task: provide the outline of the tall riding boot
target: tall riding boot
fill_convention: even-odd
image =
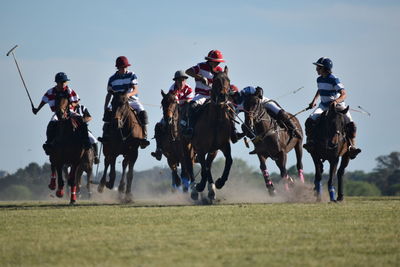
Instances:
[[[277,118],[277,119],[282,121],[289,129],[290,132],[293,137],[302,138],[302,136],[291,119],[289,118],[289,114],[285,111],[283,109],[278,113]]]
[[[198,105],[196,102],[191,102],[188,111],[188,118],[186,131],[184,133],[185,136],[189,138],[192,138],[194,133],[195,117],[196,113],[196,109]]]
[[[142,128],[143,134],[143,138],[140,142],[140,147],[143,149],[147,147],[150,143],[147,139],[147,130],[148,118],[147,113],[144,109],[143,111],[140,111],[138,115]]]
[[[46,135],[47,139],[45,143],[44,145],[43,143],[43,149],[44,149],[46,154],[49,155],[50,149],[53,147],[55,139],[57,132],[57,121],[50,121],[47,127],[46,131]]]
[[[151,156],[155,157],[157,160],[161,160],[162,156],[161,141],[163,130],[163,126],[160,122],[156,124],[155,129],[155,135],[154,137],[156,141],[156,150],[155,152],[151,152]]]
[[[81,125],[79,126],[80,130],[80,133],[81,139],[84,149],[90,149],[92,145],[91,144],[88,133],[88,130],[87,123],[81,121]]]
[[[92,146],[94,154],[94,164],[99,164],[100,160],[99,162],[98,151],[98,147],[97,143],[93,143]]]
[[[314,144],[313,135],[313,129],[315,125],[315,121],[309,117],[306,121],[305,124],[305,131],[307,138],[306,142],[303,146],[308,152],[312,152]]]
[[[361,152],[361,149],[355,147],[355,141],[357,128],[354,122],[351,122],[346,125],[347,135],[347,139],[349,143],[348,151],[350,159],[355,159],[357,155]]]

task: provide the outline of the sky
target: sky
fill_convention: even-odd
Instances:
[[[361,107],[371,113],[371,117],[352,110],[352,116],[358,127],[357,144],[363,151],[346,169],[370,172],[376,165],[375,157],[400,150],[398,136],[400,131],[398,102],[400,98],[398,79],[400,75],[400,2],[394,1],[176,1],[75,1],[42,0],[36,1],[0,1],[0,83],[2,94],[0,101],[0,169],[12,173],[32,162],[42,164],[49,161],[41,147],[46,138],[46,126],[52,114],[48,106],[43,107],[37,115],[33,115],[28,98],[12,58],[5,55],[14,45],[18,45],[15,54],[35,106],[39,104],[44,93],[54,85],[54,77],[57,72],[65,72],[71,80],[69,86],[79,94],[82,103],[88,107],[93,117],[89,127],[96,137],[102,134],[102,116],[108,78],[115,72],[115,59],[122,55],[127,56],[133,66],[129,68],[138,75],[139,96],[149,115],[149,137],[154,136],[154,125],[162,117],[160,89],[169,89],[175,70],[184,70],[201,62],[210,50],[217,49],[223,53],[232,83],[241,88],[251,85],[264,87],[264,96],[277,100],[288,112],[295,113],[308,106],[316,91],[316,71],[312,62],[323,56],[331,58],[333,62],[333,72],[343,83],[348,95],[346,102],[353,109]],[[139,158],[135,166],[138,171],[168,164],[164,158],[160,163],[149,155],[155,148],[155,139],[149,147],[139,152]],[[242,141],[233,145],[232,157],[241,158],[256,169],[259,165],[257,157],[250,154]],[[314,168],[310,155],[304,150],[303,160],[305,172],[313,172]],[[295,165],[295,156],[293,150],[289,155],[287,166]],[[297,115],[303,125],[310,111]],[[270,158],[268,164],[269,171],[279,171]],[[305,87],[294,94],[289,93],[301,87]],[[187,81],[194,88],[193,78]]]

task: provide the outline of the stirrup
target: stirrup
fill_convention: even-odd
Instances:
[[[160,161],[162,157],[162,153],[161,150],[157,149],[155,152],[151,152],[151,156],[152,156],[158,160],[159,161]]]
[[[141,149],[143,149],[147,147],[147,146],[151,144],[150,143],[147,139],[144,139],[140,140],[140,141],[139,145]]]
[[[353,147],[354,146],[349,146],[348,150],[348,154],[350,158],[351,159],[355,159],[360,152],[361,154],[361,149]]]

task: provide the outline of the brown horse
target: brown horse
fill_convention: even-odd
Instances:
[[[63,166],[69,164],[71,167],[69,174],[68,184],[70,185],[71,189],[70,204],[74,204],[76,201],[76,170],[81,161],[84,154],[85,130],[87,138],[87,125],[83,121],[81,117],[75,117],[68,114],[70,104],[67,97],[61,95],[57,95],[56,100],[56,114],[58,119],[57,124],[57,130],[58,134],[56,135],[54,147],[49,152],[49,154],[51,165],[55,167],[57,174],[58,188],[56,192],[57,197],[63,197],[64,191],[63,171],[62,170]]]
[[[344,199],[343,186],[343,177],[345,170],[349,163],[350,159],[348,152],[349,144],[346,135],[346,124],[345,115],[350,107],[343,110],[338,110],[332,105],[328,110],[321,114],[315,126],[314,145],[311,154],[315,167],[315,173],[314,188],[318,202],[321,200],[322,188],[321,182],[323,170],[323,163],[326,159],[330,164],[328,185],[328,189],[331,201],[341,201]],[[335,176],[340,157],[341,159],[340,167],[337,172],[338,192],[337,200],[332,178]]]
[[[231,154],[230,138],[231,134],[231,112],[228,105],[228,92],[230,85],[230,81],[228,77],[228,70],[225,66],[225,71],[214,74],[210,101],[206,103],[200,115],[194,128],[194,135],[192,139],[192,144],[197,155],[197,159],[201,166],[201,182],[192,187],[191,197],[196,201],[198,198],[198,193],[203,191],[208,181],[208,196],[211,201],[215,199],[216,193],[215,188],[220,189],[223,187],[228,178],[231,166],[233,161]],[[215,185],[212,177],[211,170],[212,163],[218,152],[220,149],[225,157],[225,166],[221,178],[217,179]]]
[[[259,159],[260,165],[260,169],[264,178],[266,186],[270,195],[274,195],[275,191],[274,186],[267,170],[266,161],[269,157],[273,159],[280,170],[280,174],[285,183],[286,190],[288,186],[293,183],[292,179],[288,176],[286,167],[287,157],[287,153],[294,148],[296,153],[297,164],[296,165],[301,182],[304,182],[302,159],[302,133],[301,126],[297,118],[289,114],[290,118],[301,134],[301,137],[291,135],[285,125],[281,125],[269,115],[261,100],[262,100],[262,89],[258,87],[255,94],[245,95],[243,104],[245,113],[245,123],[243,129],[246,133],[248,137],[252,138],[255,147],[255,151]]]
[[[124,93],[114,93],[111,103],[112,107],[111,114],[111,121],[105,123],[105,127],[108,127],[108,138],[105,140],[101,140],[103,143],[104,165],[105,165],[103,175],[98,188],[98,192],[102,193],[105,185],[108,189],[113,189],[116,176],[115,168],[116,162],[116,158],[120,155],[124,155],[123,173],[125,174],[125,167],[128,166],[127,181],[127,186],[125,183],[125,175],[122,176],[118,189],[121,194],[125,193],[125,201],[130,202],[132,199],[131,187],[133,179],[133,168],[138,156],[138,149],[141,141],[144,137],[142,127],[135,112],[134,113],[128,103],[128,99]],[[106,181],[107,172],[110,165],[111,167],[109,176],[110,180]]]
[[[163,155],[167,158],[168,164],[172,172],[172,184],[173,188],[177,188],[182,185],[184,193],[188,191],[191,183],[194,182],[193,168],[194,156],[194,151],[189,140],[180,134],[181,130],[180,122],[181,118],[180,106],[176,100],[176,92],[171,91],[166,94],[161,90],[162,99],[161,103],[163,111],[163,122],[158,123],[155,130],[156,134],[156,138],[158,138]],[[177,169],[180,163],[181,167],[181,178],[178,174]]]

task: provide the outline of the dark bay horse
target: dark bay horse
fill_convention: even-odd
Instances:
[[[123,93],[114,93],[111,103],[112,107],[111,116],[111,120],[104,126],[107,126],[109,135],[106,141],[103,140],[104,168],[103,175],[98,187],[98,192],[102,193],[105,185],[108,189],[113,189],[116,176],[115,168],[116,162],[116,158],[120,155],[124,155],[123,168],[123,174],[118,189],[121,194],[125,193],[125,201],[128,202],[132,201],[131,187],[133,179],[133,168],[138,156],[138,151],[140,143],[140,140],[144,138],[143,131],[136,113],[131,108],[129,105],[127,96]],[[125,183],[125,167],[128,166],[127,179],[127,183]],[[110,180],[106,181],[107,172],[110,165],[111,166],[109,176]]]
[[[58,119],[57,124],[57,133],[54,146],[49,152],[50,161],[52,166],[54,166],[57,172],[57,176],[58,188],[56,192],[57,197],[63,197],[64,193],[63,166],[70,165],[71,167],[69,174],[68,183],[71,188],[70,204],[74,204],[76,201],[76,193],[77,189],[76,182],[76,171],[81,161],[85,151],[84,146],[84,142],[85,130],[87,134],[87,125],[83,121],[81,117],[69,116],[69,103],[68,98],[62,95],[57,95],[56,100],[56,114]]]
[[[162,99],[161,103],[163,111],[163,115],[164,127],[160,124],[156,125],[156,127],[163,127],[158,131],[163,133],[158,137],[161,141],[160,143],[163,154],[167,159],[168,164],[172,172],[172,187],[178,187],[182,184],[184,192],[187,192],[191,183],[194,182],[193,167],[194,156],[194,151],[190,141],[181,134],[181,125],[180,127],[181,114],[179,104],[176,99],[176,92],[172,91],[165,93],[161,90]],[[177,169],[180,163],[181,167],[181,178],[178,174]]]
[[[321,182],[323,170],[323,163],[326,159],[330,165],[328,185],[328,189],[331,201],[341,201],[344,199],[343,188],[343,177],[345,170],[349,163],[350,159],[348,152],[349,145],[346,136],[346,124],[345,115],[350,107],[343,110],[338,110],[332,105],[328,110],[321,114],[315,126],[314,145],[311,154],[315,167],[315,173],[314,188],[318,202],[321,200],[322,188]],[[335,175],[340,157],[341,161],[340,166],[337,172],[338,195],[337,200],[333,183],[333,179]]]
[[[260,169],[264,178],[266,186],[270,195],[274,195],[275,191],[273,183],[269,177],[269,173],[267,169],[266,162],[267,158],[272,158],[280,170],[280,174],[285,183],[286,190],[288,186],[293,183],[292,179],[288,176],[286,167],[287,157],[287,153],[294,148],[296,153],[297,164],[296,165],[301,182],[304,182],[302,159],[302,134],[301,126],[297,118],[290,115],[292,121],[301,134],[301,137],[295,137],[291,135],[286,127],[281,125],[269,115],[262,101],[262,88],[257,88],[255,94],[245,96],[244,100],[245,122],[243,129],[250,138],[253,138],[253,142],[255,147],[255,151],[259,159],[260,165]],[[253,132],[249,132],[250,128]]]
[[[197,159],[201,166],[201,182],[192,187],[191,197],[196,201],[198,198],[198,193],[203,191],[208,181],[208,196],[210,200],[214,200],[216,195],[216,188],[221,190],[228,178],[232,163],[230,140],[231,126],[231,112],[228,105],[228,91],[230,87],[230,81],[228,77],[228,70],[226,66],[224,72],[219,72],[214,75],[211,93],[210,103],[206,103],[194,127],[194,135],[192,139],[192,144],[197,155]],[[216,181],[215,185],[212,177],[211,170],[212,163],[219,150],[221,150],[225,158],[225,164],[222,176]]]

